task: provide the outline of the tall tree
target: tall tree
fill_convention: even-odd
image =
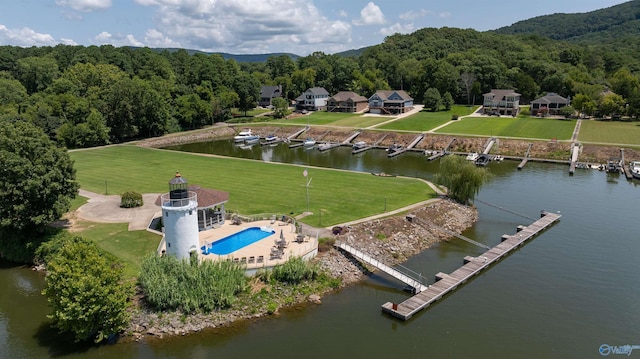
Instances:
[[[449,197],[463,204],[469,204],[478,192],[481,186],[488,178],[488,173],[485,167],[477,167],[471,162],[466,160],[460,156],[451,155],[443,157],[440,161],[439,171],[436,176],[436,181],[447,188]]]
[[[75,179],[75,170],[67,152],[63,149],[56,146],[42,130],[25,121],[11,122],[7,120],[0,120],[0,167],[0,203],[0,230],[16,231],[37,229],[56,220],[69,209],[71,200],[77,195],[78,185]]]
[[[29,94],[45,90],[50,83],[59,76],[59,70],[58,65],[54,59],[50,57],[28,57],[17,60],[17,66],[18,78],[27,90]]]
[[[53,322],[53,326],[61,331],[73,334],[76,341],[84,341],[92,339],[96,342],[100,342],[108,337],[119,333],[126,328],[129,318],[127,311],[129,304],[130,286],[123,283],[123,265],[117,262],[111,257],[101,251],[93,242],[76,236],[66,240],[53,254],[49,255],[47,262],[47,274],[44,292],[52,308],[52,313],[48,316]]]
[[[260,88],[260,83],[252,76],[248,74],[244,73],[240,73],[236,78],[234,82],[234,91],[238,94],[239,98],[238,106],[240,110],[244,112],[245,116],[247,111],[255,107],[259,98]]]

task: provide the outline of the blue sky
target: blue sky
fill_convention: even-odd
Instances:
[[[304,56],[318,50],[329,54],[381,43],[388,34],[409,33],[424,27],[444,27],[471,28],[481,31],[495,29],[525,19],[545,14],[586,12],[626,2],[618,0],[553,0],[489,2],[470,0],[313,0],[4,0],[0,10],[0,45],[35,46],[52,46],[57,44],[133,46],[174,47],[241,54],[288,52]]]

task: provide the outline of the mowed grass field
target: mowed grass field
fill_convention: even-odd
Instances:
[[[379,177],[366,174],[315,168],[308,169],[308,178],[303,177],[303,167],[246,160],[141,148],[134,146],[114,146],[103,148],[71,152],[81,187],[87,190],[99,193],[117,194],[127,191],[164,193],[168,191],[168,182],[178,170],[190,183],[229,192],[230,199],[225,208],[245,214],[278,213],[297,215],[307,210],[306,181],[311,178],[309,189],[309,210],[315,214],[304,218],[303,222],[316,226],[328,226],[382,213],[385,208],[389,211],[435,197],[433,190],[424,182],[413,179],[393,177]]]
[[[543,118],[524,118],[502,117],[469,117],[461,120],[454,121],[450,124],[436,131],[436,133],[441,133],[465,135],[492,136],[524,138],[570,140],[577,120],[563,120]]]
[[[308,115],[289,120],[282,121],[283,123],[287,123],[299,125],[328,125],[338,127],[362,128],[372,126],[389,120],[389,117],[369,116],[363,116],[359,114],[347,113],[332,113],[320,111],[318,112],[314,112]]]
[[[621,144],[636,145],[640,146],[640,122],[599,121],[591,120],[583,120],[581,126],[578,138],[581,141],[602,143]]]
[[[424,110],[414,115],[397,120],[378,127],[376,128],[380,129],[408,131],[417,131],[421,132],[428,131],[450,121],[453,115],[464,116],[471,114],[476,109],[474,107],[455,105],[450,111],[430,112]]]

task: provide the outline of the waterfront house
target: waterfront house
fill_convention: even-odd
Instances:
[[[329,94],[327,90],[321,87],[314,87],[309,89],[296,98],[296,110],[320,111],[326,109],[327,101],[329,97]]]
[[[413,99],[403,90],[379,90],[369,98],[369,112],[379,114],[401,114],[413,109]]]
[[[506,115],[517,116],[519,109],[520,94],[511,89],[492,89],[491,92],[483,94],[484,99],[483,104],[483,113],[489,115]]]
[[[365,97],[357,94],[357,93],[349,91],[342,91],[330,97],[327,102],[327,111],[330,112],[352,112],[350,113],[361,112],[367,109],[368,103],[368,99]]]
[[[272,99],[279,97],[283,97],[282,90],[282,85],[276,86],[261,86],[260,95],[259,106],[264,107],[272,107]]]
[[[547,113],[551,115],[557,115],[562,107],[569,106],[570,104],[570,100],[559,95],[555,93],[548,93],[547,95],[537,99],[531,102],[531,114],[535,116],[539,114],[539,113],[543,114]]]

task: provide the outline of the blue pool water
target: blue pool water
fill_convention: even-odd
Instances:
[[[250,227],[214,242],[201,247],[203,254],[211,254],[226,255],[269,236],[276,232],[271,228]]]

